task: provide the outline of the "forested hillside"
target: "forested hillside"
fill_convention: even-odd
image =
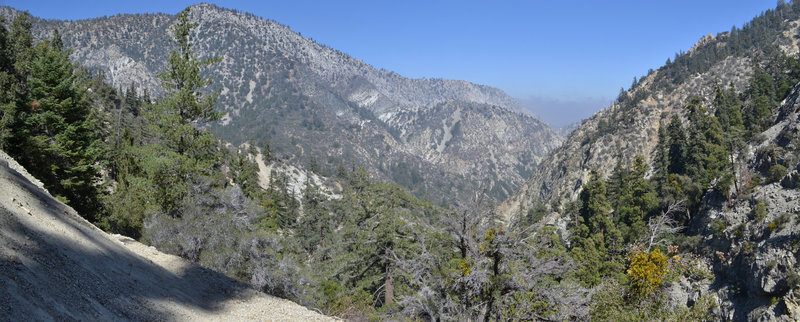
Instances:
[[[38,177],[48,190],[96,225],[108,231],[133,237],[166,252],[175,254],[249,284],[262,291],[295,301],[328,314],[351,319],[417,318],[474,319],[518,319],[582,317],[587,313],[586,289],[559,276],[574,265],[556,235],[550,233],[529,239],[526,229],[504,225],[491,210],[491,198],[479,192],[467,208],[448,209],[414,198],[405,187],[374,180],[363,167],[339,165],[329,180],[340,193],[327,193],[309,173],[299,196],[290,185],[290,173],[271,172],[266,183],[258,171],[261,165],[283,168],[268,149],[230,146],[213,136],[204,125],[222,117],[213,107],[220,94],[204,90],[214,84],[200,72],[220,63],[219,58],[198,58],[194,28],[188,9],[180,14],[168,33],[173,40],[166,68],[158,74],[162,93],[158,98],[129,88],[120,91],[104,82],[103,72],[91,71],[68,59],[70,52],[54,29],[48,41],[34,41],[30,15],[18,15],[10,24],[10,31],[0,27],[3,67],[0,76],[8,85],[3,87],[2,148]],[[439,108],[466,114],[460,104],[449,102]],[[458,122],[451,122],[454,134],[459,134]]]
[[[211,134],[224,122],[234,122],[231,110],[214,109],[221,100],[247,100],[252,82],[239,91],[215,73],[231,62],[207,49],[209,28],[226,19],[265,23],[260,19],[205,5],[190,7],[176,16],[150,15],[152,41],[165,44],[165,63],[154,73],[142,66],[123,70],[140,71],[159,86],[108,85],[108,69],[90,69],[69,59],[119,49],[79,32],[73,39],[93,38],[71,55],[58,30],[36,31],[48,37],[34,37],[35,28],[64,26],[95,31],[93,22],[47,22],[19,13],[0,30],[0,146],[43,182],[48,190],[104,230],[131,236],[159,249],[189,259],[267,292],[334,316],[356,320],[416,319],[425,320],[800,320],[800,184],[800,49],[800,3],[781,3],[739,28],[708,36],[621,91],[616,103],[585,121],[534,170],[528,166],[538,153],[522,143],[503,147],[514,159],[475,143],[512,141],[537,123],[493,104],[499,96],[468,101],[423,95],[410,102],[385,93],[376,79],[340,80],[342,88],[327,90],[309,85],[300,70],[304,67],[336,80],[330,66],[310,58],[278,80],[298,80],[298,88],[264,83],[261,89],[281,91],[296,100],[272,101],[269,115],[299,116],[280,134],[295,138],[232,145]],[[325,141],[322,151],[337,151],[338,137],[327,137],[329,121],[318,109],[296,107],[322,97],[350,106],[339,110],[352,122],[350,148],[389,163],[367,164],[309,156],[307,173],[292,167],[282,144],[308,148],[302,137]],[[400,141],[408,155],[424,155],[429,164],[467,164],[458,171],[487,170],[465,181],[435,181],[419,172],[423,163],[397,163],[395,157],[372,151],[392,150]],[[473,181],[508,173],[513,166],[518,176],[533,171],[524,187],[496,209],[492,201],[514,187],[509,183]],[[448,81],[401,80],[409,91],[418,85],[444,92],[464,90]],[[434,203],[418,199],[420,185],[440,185]],[[241,109],[239,122],[264,121]],[[286,65],[293,60],[277,54],[269,64]],[[99,22],[137,20],[136,16],[120,16]],[[356,101],[332,99],[345,92]],[[365,75],[388,75],[365,67]],[[383,132],[362,132],[373,126],[387,131]],[[334,53],[321,49],[297,53]]]
[[[204,4],[193,6],[189,19],[199,27],[192,30],[198,57],[219,57],[221,61],[204,70],[202,75],[215,80],[207,91],[221,91],[215,108],[223,114],[220,120],[208,123],[212,133],[237,146],[242,143],[263,149],[267,147],[275,158],[306,168],[313,162],[321,173],[332,175],[341,163],[350,168],[362,166],[377,179],[398,183],[410,189],[415,196],[442,205],[468,202],[473,194],[488,185],[491,198],[499,202],[515,191],[530,174],[541,157],[560,143],[561,138],[540,120],[512,111],[521,109],[518,102],[498,89],[456,80],[428,79],[409,79],[389,71],[377,69],[357,59],[303,37],[286,26],[244,13]],[[90,69],[104,71],[103,77],[116,88],[130,89],[138,95],[160,96],[162,92],[157,75],[165,66],[169,51],[168,27],[175,22],[175,15],[144,14],[107,17],[77,21],[44,20],[33,18],[32,34],[37,40],[49,39],[53,29],[59,29],[66,47],[72,49],[71,58]],[[0,13],[10,20],[19,12],[10,8],[0,8]]]
[[[797,40],[800,33],[800,3],[780,2],[775,10],[766,11],[742,27],[704,37],[687,52],[679,52],[662,67],[636,80],[629,89],[622,91],[614,104],[581,124],[562,145],[546,158],[521,190],[501,205],[500,212],[513,221],[533,222],[538,227],[554,227],[569,246],[569,252],[580,268],[575,271],[577,279],[595,290],[593,316],[608,320],[655,319],[675,307],[688,307],[719,320],[798,319],[798,237],[800,214],[797,174],[800,158],[797,115],[800,74]]]

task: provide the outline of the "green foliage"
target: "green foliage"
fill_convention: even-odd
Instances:
[[[692,98],[687,106],[690,125],[688,138],[689,142],[687,153],[687,161],[686,165],[687,173],[695,182],[701,185],[701,189],[705,190],[713,179],[717,178],[726,167],[728,154],[725,148],[725,142],[720,124],[714,116],[708,115],[706,109],[702,106],[700,98]]]
[[[103,153],[98,129],[97,116],[91,107],[86,89],[86,80],[81,77],[76,66],[69,59],[69,52],[63,48],[57,31],[50,41],[40,42],[34,46],[31,34],[31,25],[27,12],[14,19],[11,34],[4,41],[0,53],[3,57],[0,61],[0,82],[4,85],[0,92],[0,145],[40,180],[44,183],[46,188],[59,199],[69,204],[90,221],[98,221],[102,208],[97,198],[99,193],[96,186],[98,174],[96,163]],[[4,39],[7,34],[3,26],[0,34]]]
[[[104,221],[104,226],[115,231],[127,233],[134,237],[141,236],[144,218],[154,213],[163,213],[173,217],[181,217],[185,211],[184,198],[190,195],[190,186],[193,180],[209,180],[216,185],[221,185],[223,181],[210,178],[211,171],[221,158],[216,138],[194,126],[220,118],[214,107],[217,95],[205,95],[199,90],[211,82],[199,76],[200,67],[219,60],[213,59],[199,62],[192,49],[191,29],[195,26],[188,22],[188,8],[178,15],[178,22],[172,27],[173,42],[177,48],[171,52],[165,71],[160,75],[165,94],[159,102],[151,105],[134,98],[135,87],[131,85],[125,102],[133,108],[143,107],[144,127],[140,136],[126,131],[126,138],[117,144],[115,166],[118,170],[118,188],[108,199],[110,213]],[[246,176],[254,177],[254,171],[241,168],[241,159],[236,180],[247,185],[248,192],[253,193],[255,181],[246,182]],[[132,213],[130,209],[145,213]]]
[[[167,64],[167,68],[159,75],[162,87],[166,93],[160,103],[152,106],[159,118],[152,120],[158,122],[169,145],[181,154],[186,153],[194,154],[205,152],[204,144],[208,140],[203,140],[199,131],[193,125],[218,120],[222,114],[214,109],[219,92],[215,92],[210,95],[206,95],[200,90],[210,84],[211,80],[200,76],[201,68],[212,63],[222,61],[218,58],[213,58],[201,61],[197,59],[192,47],[192,30],[196,25],[189,22],[188,18],[189,8],[178,14],[177,23],[172,27],[173,44],[177,47],[170,54]]]
[[[658,140],[655,150],[655,154],[653,162],[653,174],[652,179],[654,186],[660,197],[664,196],[664,191],[668,185],[670,169],[669,148],[669,141],[666,130],[662,123],[660,123],[657,136]]]
[[[778,182],[786,175],[787,171],[786,167],[784,165],[780,164],[775,164],[771,166],[770,167],[768,171],[766,183],[773,183]]]
[[[396,295],[401,295],[408,286],[404,280],[399,278],[394,258],[407,258],[414,255],[416,235],[410,223],[418,222],[437,211],[433,205],[416,200],[402,187],[391,184],[373,184],[362,180],[369,180],[356,174],[356,178],[346,191],[340,207],[334,207],[345,212],[334,216],[342,219],[341,242],[331,246],[337,248],[336,255],[330,260],[341,269],[335,277],[341,283],[351,290],[362,290],[372,295],[370,303],[378,303],[378,307],[392,303]],[[313,227],[302,227],[307,230]]]
[[[763,71],[758,64],[756,64],[751,82],[745,95],[748,99],[749,103],[744,111],[744,125],[751,134],[759,133],[771,124],[772,107],[776,105],[776,93],[772,77]]]
[[[641,238],[645,232],[645,220],[655,213],[658,207],[658,198],[645,177],[648,167],[642,155],[636,155],[629,169],[624,169],[620,162],[609,180],[613,189],[609,189],[609,199],[613,200],[612,204],[614,209],[614,221],[621,232],[626,244],[634,242]]]
[[[687,166],[687,137],[680,120],[677,115],[674,115],[671,120],[667,128],[668,146],[668,157],[669,163],[668,172],[672,174],[685,174]]]
[[[753,212],[754,218],[757,222],[761,222],[766,218],[768,214],[767,209],[767,205],[765,201],[763,200],[758,200],[756,203],[754,209],[753,207]]]
[[[724,132],[729,133],[736,131],[740,131],[744,130],[744,123],[741,112],[742,107],[742,103],[739,96],[736,92],[733,84],[731,83],[727,90],[723,90],[721,87],[717,87],[714,100],[715,112],[715,116],[718,120]]]
[[[9,60],[14,74],[19,82],[24,82],[29,74],[30,65],[34,55],[34,44],[33,37],[31,33],[31,29],[32,25],[30,21],[31,18],[29,13],[26,11],[12,20],[11,28],[8,40],[8,46],[7,48],[10,59]],[[19,90],[24,93],[25,89],[25,85],[23,83]]]
[[[518,225],[522,227],[527,227],[534,224],[538,222],[546,215],[548,210],[546,205],[539,201],[534,204],[534,206],[530,209],[529,209],[520,217]]]
[[[726,230],[728,226],[727,222],[723,219],[718,219],[711,222],[710,227],[713,235],[718,238],[722,238],[725,230]]]

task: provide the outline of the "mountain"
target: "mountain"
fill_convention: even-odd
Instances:
[[[642,174],[655,186],[661,205],[652,219],[672,217],[677,226],[667,242],[682,254],[672,259],[678,264],[687,257],[697,271],[666,283],[660,294],[668,305],[685,309],[705,300],[715,320],[797,320],[800,316],[798,254],[800,219],[798,176],[800,169],[800,120],[798,114],[800,87],[797,58],[800,35],[800,5],[780,2],[776,9],[767,11],[741,28],[702,37],[689,51],[679,53],[658,70],[652,70],[608,107],[581,123],[560,146],[543,159],[523,187],[499,206],[499,212],[512,221],[529,216],[535,208],[541,215],[538,226],[556,226],[564,240],[576,241],[584,220],[594,213],[606,213],[618,226],[627,209],[603,206],[625,203],[617,199],[591,199],[601,192],[604,196],[624,195],[626,182],[619,182],[620,175],[641,155],[648,166]],[[642,213],[644,229],[655,229]],[[670,169],[659,164],[668,159]],[[642,247],[633,242],[628,247]]]
[[[779,50],[787,55],[798,55],[798,45],[796,35],[800,33],[799,20],[777,22],[769,32],[751,29],[749,35],[759,33],[763,49],[754,45],[746,48],[734,42],[730,32],[723,32],[715,36],[710,34],[705,36],[687,52],[677,56],[675,63],[669,63],[656,71],[652,71],[606,109],[600,111],[580,124],[561,145],[541,161],[538,168],[519,191],[504,202],[500,209],[508,217],[520,208],[531,208],[536,201],[559,202],[577,199],[583,183],[588,181],[590,170],[596,170],[604,177],[608,178],[618,161],[628,162],[637,154],[643,155],[651,164],[657,142],[658,128],[662,125],[666,126],[673,115],[678,115],[682,120],[686,120],[686,107],[690,97],[701,97],[703,106],[712,107],[717,87],[733,84],[737,93],[744,92],[752,78],[759,55],[765,56]]]
[[[517,189],[530,174],[542,157],[561,143],[561,137],[539,119],[511,111],[523,109],[518,102],[498,89],[456,80],[430,79],[409,79],[389,71],[377,69],[359,60],[303,37],[285,26],[253,15],[204,4],[192,7],[190,19],[197,24],[194,47],[200,57],[221,57],[222,61],[205,70],[221,92],[217,107],[226,113],[220,122],[211,126],[213,133],[236,145],[247,141],[261,147],[268,145],[273,156],[303,166],[314,163],[321,173],[332,174],[340,167],[365,166],[377,179],[394,181],[410,188],[416,195],[443,204],[467,200],[477,190],[487,190],[494,199],[501,200]],[[71,58],[89,68],[104,71],[108,81],[117,87],[128,88],[134,83],[137,91],[160,95],[158,72],[164,68],[170,47],[168,31],[176,16],[165,14],[136,14],[76,21],[34,20],[33,35],[39,39],[46,39],[58,28],[65,45],[73,50]],[[7,7],[0,10],[7,22],[19,12]]]
[[[52,196],[15,161],[0,150],[0,254],[0,293],[3,299],[0,303],[0,310],[5,319],[18,320],[34,319],[39,320],[57,319],[94,320],[275,320],[293,321],[300,320],[333,320],[292,302],[267,295],[224,275],[175,256],[163,253],[124,236],[107,234],[80,217],[77,212]]]

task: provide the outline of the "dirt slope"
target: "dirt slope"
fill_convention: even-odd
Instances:
[[[221,274],[144,245],[124,236],[108,235],[80,217],[74,210],[55,199],[6,154],[0,151],[0,320],[269,320],[314,321],[331,319],[292,302],[266,295]]]

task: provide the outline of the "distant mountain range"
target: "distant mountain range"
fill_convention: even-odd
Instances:
[[[487,191],[495,200],[501,200],[515,191],[531,173],[543,156],[560,144],[562,139],[554,130],[536,118],[517,112],[523,109],[518,102],[499,89],[457,80],[429,79],[410,79],[389,71],[377,69],[357,59],[303,37],[286,26],[248,14],[204,4],[192,7],[190,19],[197,24],[194,48],[201,57],[221,57],[222,61],[205,71],[213,80],[212,89],[222,89],[218,107],[226,113],[219,123],[211,125],[213,133],[234,144],[248,141],[260,147],[268,140],[273,156],[304,166],[314,162],[322,173],[333,174],[339,166],[364,166],[377,178],[396,182],[410,188],[419,197],[445,204],[466,200],[478,189]],[[53,29],[58,29],[66,46],[73,50],[71,58],[92,69],[104,71],[108,81],[118,87],[128,88],[134,82],[140,92],[146,88],[157,97],[160,91],[157,75],[163,68],[171,47],[168,32],[176,16],[164,14],[138,14],[75,21],[33,19],[33,34],[40,39],[50,38]],[[9,21],[20,12],[4,6],[0,12]]]

